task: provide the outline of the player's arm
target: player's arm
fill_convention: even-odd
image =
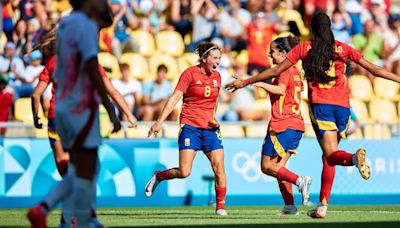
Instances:
[[[381,77],[390,80],[400,83],[400,76],[388,71],[383,68],[376,65],[370,62],[364,58],[361,58],[358,63],[361,66],[368,71],[374,75],[378,77]]]
[[[40,99],[43,94],[45,91],[48,85],[47,83],[43,81],[39,81],[32,94],[31,99],[31,105],[33,116],[34,122],[34,126],[37,128],[42,128],[42,123],[39,122],[40,118],[39,118],[38,114],[40,103]]]
[[[109,95],[110,95],[112,99],[121,111],[126,115],[127,115],[130,126],[128,127],[136,127],[137,125],[137,119],[132,115],[131,110],[129,110],[128,106],[125,101],[123,96],[118,92],[107,77],[102,77],[105,88],[108,94]]]
[[[161,126],[162,124],[169,115],[174,109],[174,108],[179,101],[182,97],[183,96],[183,92],[177,89],[176,89],[173,94],[169,97],[160,115],[155,124],[152,125],[148,133],[148,137],[155,135],[161,130]]]
[[[274,94],[282,96],[285,95],[286,91],[286,85],[281,83],[277,85],[273,85],[263,82],[259,82],[252,84],[257,87],[262,88],[268,92]]]
[[[114,126],[113,129],[112,133],[118,132],[121,128],[121,125],[116,115],[112,105],[107,95],[107,92],[104,83],[102,79],[102,76],[99,71],[99,65],[97,60],[97,56],[91,58],[85,62],[85,68],[87,71],[89,75],[90,79],[94,85],[102,101],[103,106],[104,106],[107,111],[111,121],[112,121]]]
[[[235,91],[237,89],[242,88],[248,85],[258,82],[270,79],[278,75],[293,65],[294,64],[287,59],[286,59],[281,63],[276,66],[277,67],[267,69],[259,74],[244,80],[242,79],[237,79],[228,83],[224,86],[226,89]]]

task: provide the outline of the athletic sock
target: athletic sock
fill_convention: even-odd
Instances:
[[[285,205],[294,205],[294,199],[292,189],[292,183],[291,183],[284,181],[278,179],[278,183],[281,194],[284,201]]]
[[[91,208],[93,197],[93,182],[86,179],[78,177],[74,177],[74,200],[75,206],[74,215],[76,216],[77,222],[77,227],[89,227],[89,226],[91,219]]]
[[[223,209],[224,209],[225,205],[226,193],[226,187],[219,187],[215,186],[216,198],[216,210]]]
[[[292,172],[284,167],[282,167],[278,170],[277,175],[277,179],[284,181],[286,181],[296,185],[299,186],[300,183],[296,183],[300,180],[302,180],[303,179],[296,174]]]
[[[62,160],[58,162],[56,162],[56,166],[59,173],[62,178],[66,173],[67,175],[68,169],[69,160],[63,159],[65,160]]]
[[[167,180],[170,179],[169,174],[172,169],[176,169],[177,168],[172,168],[170,169],[169,169],[156,173],[156,179],[159,181]]]
[[[325,158],[323,156],[323,167],[321,177],[321,182],[320,201],[320,205],[324,206],[327,205],[328,205],[330,197],[332,187],[335,175],[335,166],[330,166]]]
[[[62,180],[56,185],[46,197],[44,201],[47,203],[49,210],[53,208],[60,202],[69,195],[72,191],[73,182],[73,178],[74,174],[72,173],[68,173],[68,174],[64,176]]]
[[[71,186],[70,187],[70,191],[68,195],[66,196],[62,202],[62,214],[64,221],[67,226],[67,227],[71,227],[71,223],[74,215],[75,204],[74,200],[74,196],[73,192],[75,175],[75,169],[74,165],[70,163],[68,166],[68,172],[67,176],[72,176]]]
[[[345,151],[340,150],[335,152],[334,152],[327,157],[327,160],[330,166],[340,165],[343,166],[352,166],[354,165],[353,160],[353,154],[349,153]]]

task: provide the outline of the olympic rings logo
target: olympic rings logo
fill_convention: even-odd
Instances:
[[[267,182],[274,182],[275,178],[269,176],[262,173],[260,165],[261,156],[261,152],[257,152],[252,155],[248,153],[242,151],[238,151],[233,157],[232,162],[233,169],[242,176],[245,181],[250,182],[255,182],[259,181],[260,178]]]

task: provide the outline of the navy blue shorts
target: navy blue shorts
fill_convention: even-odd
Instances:
[[[52,146],[54,145],[56,141],[60,139],[60,138],[56,131],[55,123],[55,119],[53,118],[49,119],[48,120],[48,136],[51,147]]]
[[[182,128],[178,140],[179,150],[188,150],[188,149],[196,151],[202,150],[205,153],[211,152],[211,151],[219,149],[223,149],[221,133],[219,127],[215,127],[210,129],[206,129],[198,128],[185,124]]]
[[[268,132],[264,140],[264,143],[262,149],[262,154],[266,156],[273,157],[277,156],[278,155],[281,157],[285,157],[287,152],[292,153],[297,153],[297,149],[299,145],[299,143],[302,137],[303,133],[302,131],[290,129],[287,129],[283,132],[277,133],[272,131]]]
[[[324,135],[325,131],[337,131],[343,139],[347,136],[345,134],[350,122],[350,109],[346,107],[334,105],[326,104],[310,104],[310,117],[314,130],[319,140]]]

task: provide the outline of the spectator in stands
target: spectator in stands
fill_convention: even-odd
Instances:
[[[391,71],[397,74],[400,74],[400,14],[391,14],[388,21],[389,29],[386,30],[383,35],[385,38],[383,42],[383,55],[386,60],[385,64],[385,68],[389,71]]]
[[[25,20],[20,19],[20,20],[17,21],[15,29],[12,33],[12,40],[16,45],[16,53],[18,56],[22,56],[26,53],[27,53],[26,45],[27,41],[27,24]]]
[[[290,32],[295,36],[301,36],[301,38],[308,39],[310,32],[306,26],[305,25],[301,15],[297,9],[296,8],[295,4],[295,0],[280,0],[278,7],[276,10],[277,15],[282,19],[282,23],[286,25],[288,25],[289,32]]]
[[[192,5],[191,13],[193,16],[193,25],[192,38],[192,42],[188,45],[187,50],[191,52],[194,52],[198,44],[205,41],[210,41],[218,36],[217,26],[217,22],[219,19],[218,9],[211,0],[197,0]]]
[[[240,51],[246,48],[246,45],[244,40],[245,26],[246,24],[250,23],[251,19],[251,14],[245,9],[241,8],[240,0],[228,0],[229,4],[221,14],[220,13],[219,20],[220,34],[223,39],[224,43],[224,50],[229,51],[233,50]]]
[[[388,14],[385,10],[386,7],[384,1],[382,0],[371,0],[371,5],[369,9],[370,16],[371,17],[367,19],[373,19],[378,26],[380,27],[381,31],[385,31],[388,27],[388,23],[387,25],[388,19]]]
[[[193,0],[172,0],[171,5],[171,23],[177,32],[181,34],[182,38],[184,38],[186,34],[191,33],[192,29],[191,17],[192,19],[191,10]]]
[[[9,116],[10,110],[13,104],[13,91],[10,87],[6,86],[8,85],[9,77],[6,75],[2,74],[1,76],[0,74],[0,122],[7,122],[9,118]],[[0,137],[4,136],[6,132],[7,128],[0,128]]]
[[[246,26],[247,46],[248,54],[249,58],[248,65],[247,74],[251,75],[255,75],[265,70],[270,67],[270,63],[268,58],[269,48],[269,44],[272,40],[272,35],[278,30],[271,24],[267,23],[264,12],[259,12],[253,16],[253,21]]]
[[[263,11],[265,15],[265,19],[267,23],[274,25],[281,23],[282,20],[281,19],[278,15],[276,11],[278,1],[276,0],[264,0],[264,2]]]
[[[352,23],[351,20],[350,16],[342,9],[338,7],[333,11],[332,18],[332,31],[334,36],[336,40],[346,43],[350,43],[351,39],[349,31],[351,28]]]
[[[111,9],[114,16],[114,21],[112,26],[114,29],[114,37],[112,43],[112,50],[114,55],[119,59],[123,53],[128,52],[134,52],[138,50],[138,45],[135,41],[127,32],[127,27],[133,30],[137,28],[139,24],[137,19],[134,15],[131,7],[127,4],[126,0],[111,0]]]
[[[22,97],[31,96],[38,82],[38,78],[41,72],[43,71],[44,67],[42,64],[42,60],[43,56],[41,52],[39,50],[35,50],[29,54],[29,63],[27,67],[25,69],[25,73],[21,76],[23,76],[21,80],[23,82],[22,86],[18,89],[16,90],[17,94],[15,94],[19,97]],[[45,103],[49,105],[49,104],[51,97],[51,89],[47,89],[43,97],[44,97],[46,101]]]
[[[140,101],[141,91],[141,86],[140,82],[135,79],[130,78],[129,75],[130,69],[128,64],[126,64],[122,63],[121,65],[120,63],[120,69],[122,77],[121,79],[116,79],[112,80],[112,83],[115,88],[119,91],[124,98],[126,102],[131,113],[133,113],[134,108],[136,103],[137,105]],[[128,118],[125,114],[123,114],[122,112],[122,120],[127,122]]]
[[[11,41],[12,39],[12,33],[15,27],[14,20],[14,9],[18,8],[19,2],[19,0],[2,0],[2,24],[3,32],[4,32],[6,36],[8,41]]]
[[[143,89],[143,96],[142,101],[143,107],[139,111],[139,117],[144,121],[151,121],[157,119],[168,98],[172,93],[172,86],[170,82],[166,80],[167,68],[164,64],[157,67],[157,76],[156,80],[151,80],[144,84]],[[176,120],[177,116],[177,112],[174,110],[170,116],[169,120]]]
[[[24,63],[21,58],[16,55],[15,56],[16,47],[14,43],[10,42],[7,42],[4,48],[4,54],[0,56],[0,74],[9,76],[10,80],[9,84],[14,90],[22,84],[21,80],[25,71]]]
[[[350,18],[352,22],[352,25],[350,30],[350,34],[351,36],[364,33],[363,26],[362,17],[361,17],[363,10],[363,8],[359,0],[346,0],[344,4],[345,11],[348,13]]]
[[[155,34],[162,30],[173,29],[173,27],[165,23],[165,17],[166,17],[164,13],[169,3],[169,1],[165,0],[141,0],[139,4],[139,7],[140,13],[144,15],[141,19],[142,28]],[[142,24],[146,24],[145,26]]]

